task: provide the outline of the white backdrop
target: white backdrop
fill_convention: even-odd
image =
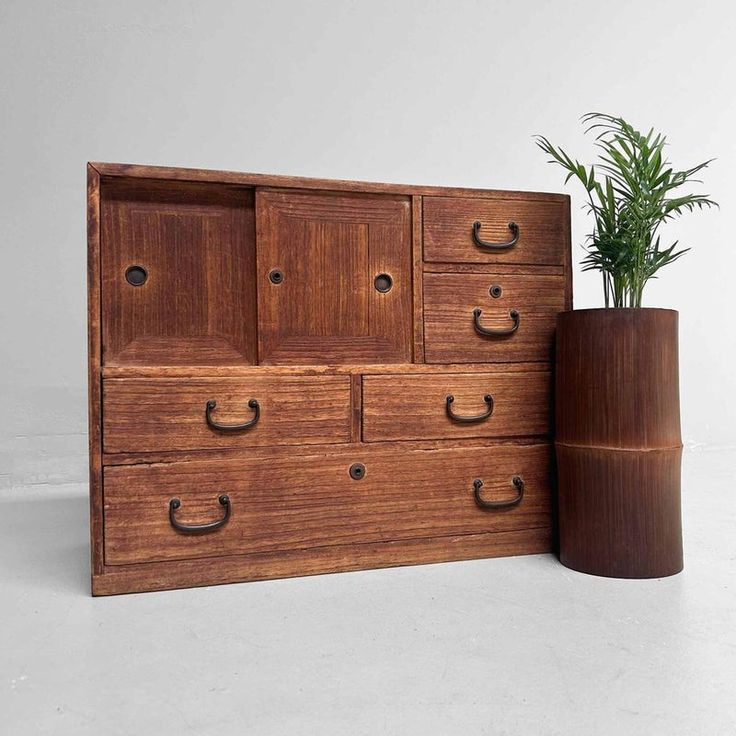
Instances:
[[[645,304],[680,310],[683,437],[689,449],[735,446],[736,264],[733,217],[735,152],[736,7],[727,2],[559,0],[514,0],[507,2],[366,0],[229,2],[141,0],[105,3],[4,0],[0,7],[0,54],[2,278],[0,292],[0,396],[4,410],[0,433],[0,492],[30,483],[83,482],[86,476],[85,161],[92,160],[200,167],[411,183],[563,191],[561,171],[546,164],[530,137],[540,132],[586,157],[592,149],[583,142],[578,117],[590,109],[620,114],[641,126],[655,126],[669,134],[673,162],[683,167],[714,156],[719,159],[705,174],[706,188],[723,206],[718,212],[691,215],[669,229],[669,235],[694,249],[645,291]],[[599,276],[575,275],[575,302],[578,307],[601,305]],[[574,255],[577,263],[588,225],[579,208],[583,201],[577,188],[568,190],[574,195]]]

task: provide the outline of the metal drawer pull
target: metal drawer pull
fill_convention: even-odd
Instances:
[[[481,414],[475,415],[465,416],[454,413],[452,405],[455,400],[453,395],[446,396],[446,412],[448,417],[452,420],[459,423],[473,423],[482,421],[488,418],[492,415],[494,407],[494,401],[492,395],[486,394],[483,399],[487,406],[486,411]]]
[[[519,226],[514,222],[509,222],[508,227],[512,235],[512,240],[502,243],[493,243],[482,240],[480,237],[481,222],[477,220],[473,223],[472,230],[473,240],[476,246],[487,249],[494,250],[504,250],[512,248],[517,242],[519,238]]]
[[[520,315],[518,311],[514,309],[509,310],[509,316],[513,321],[513,326],[506,328],[487,328],[481,325],[480,320],[483,311],[479,308],[475,308],[473,312],[474,328],[477,333],[484,336],[505,336],[513,334],[519,328],[520,320]]]
[[[224,515],[219,519],[213,522],[202,524],[192,524],[194,525],[183,524],[177,520],[175,515],[177,510],[181,507],[181,500],[178,498],[172,498],[169,503],[169,519],[172,526],[177,530],[183,533],[192,534],[206,533],[217,529],[225,525],[231,516],[231,505],[229,495],[223,494],[218,497],[219,502],[225,509]]]
[[[480,479],[475,479],[473,483],[475,503],[481,508],[492,509],[505,508],[512,507],[520,503],[523,498],[524,492],[524,480],[519,476],[512,477],[512,483],[517,490],[517,495],[512,499],[501,501],[486,501],[481,496],[481,490],[484,482]]]
[[[238,431],[250,429],[259,421],[260,415],[260,407],[259,402],[255,399],[249,399],[248,405],[255,413],[252,419],[240,424],[223,424],[219,423],[212,418],[212,411],[216,408],[217,404],[215,400],[208,400],[206,403],[206,409],[205,413],[207,424],[213,429],[221,431]]]

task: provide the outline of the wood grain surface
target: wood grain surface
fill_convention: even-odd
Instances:
[[[281,445],[234,447],[159,452],[155,451],[128,453],[103,453],[102,460],[104,466],[134,465],[226,459],[262,459],[267,461],[276,456],[289,457],[306,452],[311,454],[326,453],[340,449],[347,450],[365,447],[373,447],[374,443],[362,443],[359,438],[346,443],[316,444],[303,446]],[[490,440],[484,437],[468,437],[457,443],[443,439],[405,440],[398,442],[385,442],[384,447],[392,445],[406,452],[414,450],[426,451],[454,447],[469,448],[495,446],[507,446],[516,447],[542,441],[542,437],[524,437],[497,437]]]
[[[635,449],[653,449],[681,446],[678,352],[678,316],[676,311],[663,309],[592,309],[560,313],[557,324],[557,383],[556,440],[564,444]]]
[[[471,373],[495,368],[487,363],[471,363],[429,364],[414,363],[388,364],[373,363],[355,364],[284,366],[178,366],[104,366],[102,372],[103,378],[112,378],[221,377],[243,377],[267,375],[272,376],[307,375],[338,375],[353,374],[378,375],[406,373],[437,374],[446,373]],[[515,362],[512,369],[526,372],[550,370],[550,365],[537,362]]]
[[[579,571],[603,576],[626,578],[657,578],[675,574],[683,570],[683,555],[680,486],[682,448],[653,449],[648,451],[633,451],[595,447],[577,447],[557,444],[558,502],[560,560],[566,566]]]
[[[102,353],[101,325],[100,260],[100,175],[94,168],[88,165],[87,170],[87,300],[88,322],[88,353],[87,357],[88,379],[88,428],[91,568],[93,576],[103,572],[103,537],[104,533],[103,516],[102,433],[101,419],[102,411],[102,379],[101,375]]]
[[[102,186],[101,212],[102,258],[102,329],[104,362],[111,365],[142,364],[154,365],[235,364],[256,363],[255,242],[253,191],[209,184],[162,183],[143,180],[115,180]],[[136,264],[146,269],[149,278],[138,287],[126,282],[126,270]]]
[[[570,568],[600,575],[630,578],[661,577],[679,572],[683,565],[680,499],[680,472],[681,448],[679,406],[677,312],[661,309],[598,309],[563,313],[558,317],[556,371],[556,442],[559,492],[560,560]]]
[[[311,455],[277,456],[269,461],[227,460],[105,468],[105,560],[107,565],[364,543],[468,533],[499,532],[550,526],[550,446],[540,445],[404,452],[400,448],[358,447]],[[232,516],[227,524],[214,532],[197,535],[181,534],[170,525],[168,508],[171,497],[181,498],[180,521],[189,524],[215,521],[223,511],[216,499],[226,492],[232,501]],[[517,507],[489,510],[479,508],[473,499],[473,479],[482,478],[486,499],[504,499],[516,495],[511,481],[514,475],[522,475],[526,484],[525,497]],[[365,476],[353,481],[348,472],[353,463],[364,463]]]
[[[109,178],[160,180],[168,182],[202,182],[254,187],[293,188],[294,189],[384,194],[454,196],[487,198],[498,196],[508,199],[569,202],[569,196],[564,194],[453,187],[385,183],[290,176],[256,173],[144,165],[125,163],[91,162],[91,166],[102,176]]]
[[[375,360],[383,362],[408,362],[412,354],[412,264],[410,199],[363,195],[276,192],[259,190],[257,194],[259,337],[261,363],[274,364],[335,363]],[[386,294],[374,288],[375,277],[385,273],[393,279],[393,286]],[[283,274],[283,282],[276,284],[269,282],[269,275],[275,268]]]
[[[363,440],[369,442],[415,439],[432,439],[462,440],[471,437],[492,437],[546,435],[550,432],[551,412],[551,374],[547,372],[486,371],[476,373],[444,373],[432,375],[409,375],[365,376],[363,380]],[[463,416],[484,414],[489,407],[482,399],[487,393],[493,397],[493,408],[491,416],[479,422],[459,423],[447,417],[446,398],[450,394],[455,398],[451,406],[454,413]]]
[[[422,197],[414,195],[411,200],[412,212],[412,274],[413,296],[413,349],[412,358],[414,363],[424,363],[424,331],[423,308],[423,280],[421,276],[423,253],[422,215],[423,204]]]
[[[293,445],[351,441],[351,389],[349,376],[272,376],[262,373],[249,378],[106,379],[104,383],[104,449],[106,453],[185,450],[282,444]],[[243,423],[253,418],[254,410],[248,406],[249,399],[256,399],[260,406],[260,417],[253,427],[243,431],[216,431],[205,421],[205,408],[207,400],[215,400],[217,405],[211,416],[215,422],[229,424]]]
[[[555,312],[571,304],[569,202],[567,195],[346,181],[97,162],[88,166],[90,492],[93,594],[101,595],[356,569],[550,551],[552,543],[550,361]],[[225,491],[232,497],[232,516],[221,530],[194,536],[175,531],[168,518],[170,498],[182,499],[177,518],[187,524],[214,521],[223,511],[216,498]],[[518,473],[526,480],[526,495],[519,507],[486,511],[474,504],[472,480],[482,477],[484,497],[501,500],[517,493],[510,480]],[[469,230],[476,218],[482,221],[481,236],[490,240],[507,238],[509,218],[520,224],[520,240],[510,252],[486,254],[473,245]],[[475,334],[471,310],[482,307],[484,326],[507,326],[509,308],[522,312],[518,334],[496,341]],[[253,428],[232,433],[207,426],[205,401],[215,399],[214,421],[229,424],[252,419],[251,397],[260,401],[261,417]],[[476,425],[451,422],[444,398],[452,392],[457,415],[480,413],[488,391],[494,395],[494,414]],[[149,277],[141,287],[128,284],[124,274],[130,265],[143,265]],[[391,275],[392,289],[380,294],[373,283],[380,272]],[[353,481],[347,470],[355,462],[366,465],[366,477]],[[492,283],[503,287],[497,300],[488,293]],[[268,278],[274,268],[283,274],[279,284]]]
[[[552,530],[546,526],[516,531],[395,540],[383,542],[328,546],[251,554],[107,566],[102,574],[93,574],[92,591],[95,596],[214,585],[237,582],[401,566],[507,556],[548,553],[552,551]]]
[[[564,308],[565,296],[564,280],[562,276],[505,275],[489,273],[457,274],[424,273],[425,336],[425,360],[433,363],[476,362],[551,361],[556,315]],[[482,309],[481,325],[488,328],[504,328],[514,324],[509,316],[511,310],[517,310],[520,316],[519,328],[514,334],[504,337],[487,337],[478,334],[474,328],[473,312],[476,307]],[[501,297],[493,298],[489,292],[492,285],[499,285],[502,290]]]
[[[503,263],[563,265],[566,242],[565,219],[566,202],[557,200],[544,202],[496,197],[490,198],[424,197],[424,259],[432,262]],[[512,248],[501,250],[484,249],[475,244],[472,235],[475,220],[481,223],[479,236],[482,240],[497,243],[508,242],[512,237],[508,223],[515,222],[519,229],[518,241]]]

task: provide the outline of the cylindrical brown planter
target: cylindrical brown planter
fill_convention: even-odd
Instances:
[[[558,315],[556,358],[556,439],[560,560],[566,566],[582,572],[606,576],[628,578],[662,577],[681,572],[683,565],[680,498],[680,466],[682,449],[679,412],[678,313],[670,309],[597,309],[569,311]]]

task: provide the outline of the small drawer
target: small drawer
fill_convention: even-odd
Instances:
[[[246,378],[134,378],[106,379],[103,383],[103,448],[106,453],[169,451],[275,445],[350,442],[350,376],[255,376]]]
[[[503,437],[549,435],[551,418],[551,375],[549,371],[527,372],[513,372],[463,373],[365,376],[363,380],[363,440],[367,442],[390,440],[461,439],[473,437]]]
[[[520,264],[541,265],[563,265],[565,249],[569,239],[568,230],[569,198],[533,199],[424,197],[423,205],[424,260],[428,262]]]
[[[461,274],[443,274],[425,273],[424,278],[425,357],[428,363],[455,363],[537,361],[551,360],[556,315],[565,308],[564,278],[560,276],[534,276],[485,273]]]
[[[314,455],[275,452],[267,457],[106,467],[104,471],[104,539],[106,564],[113,565],[282,551],[368,543],[551,527],[550,473],[551,455],[549,444],[419,450],[358,446]],[[364,468],[360,475],[350,471],[356,463]]]

